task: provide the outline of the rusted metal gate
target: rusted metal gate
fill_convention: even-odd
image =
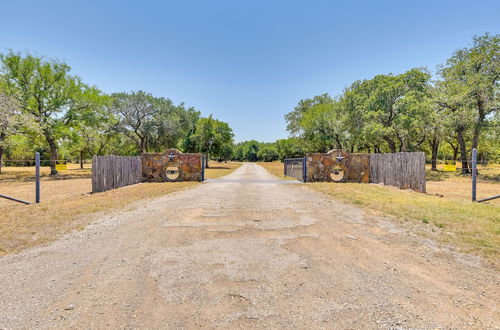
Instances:
[[[305,180],[307,176],[307,171],[306,167],[305,158],[292,158],[290,159],[285,159],[284,162],[284,175],[287,176],[295,178],[301,181],[305,181]]]

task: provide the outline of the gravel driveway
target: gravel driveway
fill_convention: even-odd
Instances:
[[[297,328],[499,328],[499,273],[482,265],[480,258],[455,252],[432,241],[421,238],[394,222],[374,216],[313,191],[303,184],[292,184],[277,180],[257,164],[246,164],[223,179],[205,183],[193,189],[164,196],[102,218],[84,230],[73,233],[49,245],[0,258],[0,328],[145,328]]]

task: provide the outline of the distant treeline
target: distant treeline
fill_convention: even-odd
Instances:
[[[70,66],[61,62],[19,53],[0,54],[0,174],[3,158],[12,161],[33,159],[35,150],[40,152],[44,160],[50,159],[51,173],[56,174],[56,159],[86,159],[96,155],[136,155],[146,152],[157,152],[174,147],[186,152],[202,152],[214,157],[229,157],[233,147],[233,133],[229,125],[210,116],[205,118],[201,116],[199,111],[182,103],[177,105],[167,98],[157,97],[142,91],[106,95],[95,87],[85,84],[78,76],[70,74]]]
[[[334,148],[343,149],[353,152],[379,153],[409,151],[424,151],[435,169],[437,159],[461,160],[463,173],[469,173],[471,149],[477,148],[480,160],[498,162],[500,158],[500,115],[499,111],[500,35],[486,35],[474,37],[472,47],[456,50],[445,64],[439,66],[434,78],[426,68],[415,68],[401,74],[378,75],[371,79],[355,81],[336,97],[324,94],[300,101],[294,109],[285,116],[288,130],[292,138],[280,140],[273,144],[258,144],[254,140],[236,145],[234,157],[251,161],[302,156],[306,152],[325,152]]]
[[[217,160],[262,161],[301,157],[308,152],[325,152],[334,148],[357,152],[379,153],[405,151],[424,151],[435,169],[437,159],[460,160],[463,173],[469,173],[471,149],[477,148],[480,160],[498,162],[500,158],[500,115],[499,111],[500,35],[486,35],[474,37],[472,46],[455,51],[445,64],[439,66],[434,78],[426,68],[415,68],[400,74],[378,75],[371,79],[356,81],[335,97],[325,94],[302,100],[285,117],[290,138],[278,140],[273,143],[261,143],[254,140],[234,144],[232,130],[228,124],[211,117],[202,117],[199,111],[182,103],[175,105],[169,98],[157,97],[142,91],[106,95],[95,87],[84,83],[78,76],[70,74],[70,67],[62,62],[14,52],[0,54],[0,173],[3,156],[10,160],[33,159],[33,153],[38,150],[44,159],[51,159],[52,173],[56,174],[55,163],[56,159],[86,159],[96,155],[137,155],[144,152],[160,152],[173,146],[184,152],[202,152]]]

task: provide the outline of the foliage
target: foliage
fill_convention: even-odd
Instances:
[[[415,68],[401,74],[378,75],[371,79],[356,81],[347,88],[336,99],[324,94],[309,99],[301,100],[293,110],[285,116],[288,131],[292,137],[298,137],[302,143],[296,152],[290,152],[290,139],[276,141],[277,149],[281,159],[294,155],[301,156],[307,151],[324,152],[334,148],[348,149],[352,152],[379,152],[422,151],[427,152],[435,170],[437,157],[441,157],[455,160],[460,152],[464,173],[468,173],[468,160],[472,148],[479,148],[479,160],[499,160],[499,91],[500,61],[499,56],[500,48],[499,35],[486,34],[473,39],[473,46],[456,51],[443,67],[438,70],[439,80],[432,82],[430,73],[425,68]]]
[[[491,125],[494,121],[495,113],[498,113],[499,103],[500,51],[500,35],[486,35],[474,37],[472,47],[457,50],[444,66],[440,68],[439,72],[441,79],[438,83],[439,93],[437,99],[438,104],[445,110],[444,115],[450,118],[452,128],[455,132],[460,149],[462,164],[464,173],[468,173],[468,154],[474,148],[479,148],[480,140],[485,138],[491,129],[498,129],[498,126]]]
[[[46,60],[42,58],[11,52],[0,56],[2,67],[1,83],[6,93],[17,101],[21,110],[34,118],[50,149],[51,155],[51,173],[56,175],[55,162],[58,157],[58,140],[64,137],[67,133],[67,129],[74,123],[80,120],[88,112],[93,110],[95,106],[101,103],[101,92],[95,88],[85,85],[78,76],[69,75],[70,67],[64,63],[54,60]]]
[[[196,123],[194,133],[189,138],[198,152],[207,153],[207,168],[208,166],[208,160],[211,156],[217,158],[222,158],[227,159],[229,155],[228,152],[228,145],[232,145],[233,134],[232,130],[227,123],[214,119],[211,114],[208,118],[200,118]]]
[[[10,97],[0,92],[0,173],[2,173],[3,155],[8,142],[9,142],[8,138],[15,133],[17,127],[19,123],[17,118],[19,114],[18,111],[18,106],[12,97]]]

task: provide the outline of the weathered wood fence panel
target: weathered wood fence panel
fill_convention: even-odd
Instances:
[[[92,166],[92,193],[101,192],[125,186],[139,183],[142,179],[142,162],[141,157],[137,156],[94,156]]]
[[[370,183],[380,183],[405,189],[410,189],[422,192],[426,192],[425,154],[422,152],[403,152],[399,153],[377,154],[370,154]]]

